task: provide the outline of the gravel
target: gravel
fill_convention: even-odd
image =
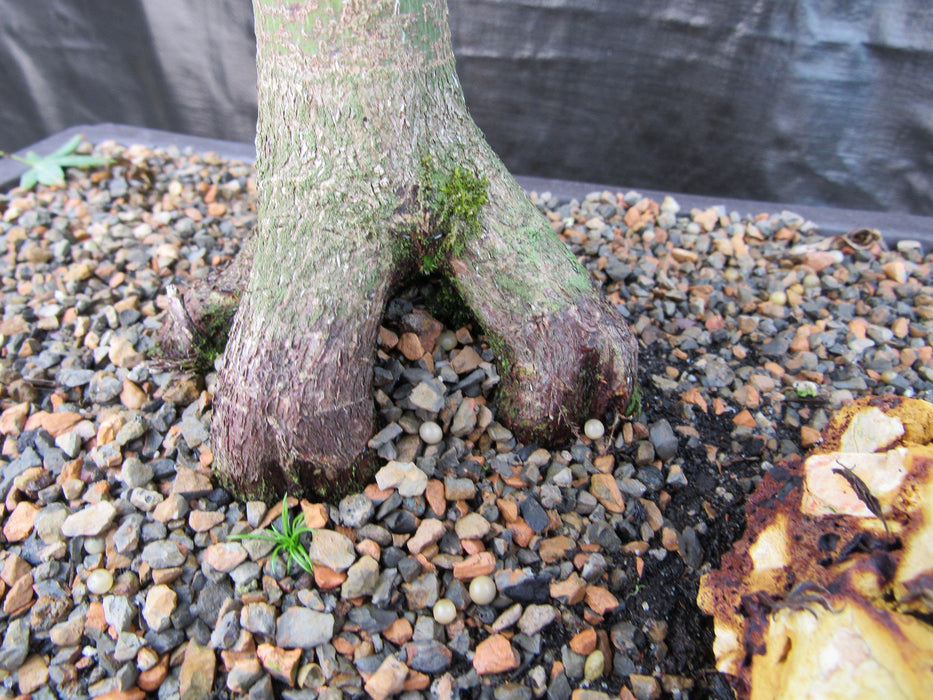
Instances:
[[[930,257],[912,242],[863,250],[827,237],[792,212],[681,211],[673,197],[656,204],[635,193],[596,192],[579,202],[533,193],[532,199],[639,335],[642,400],[631,417],[608,416],[556,450],[521,444],[495,419],[496,358],[475,326],[446,328],[429,312],[433,288],[425,281],[405,290],[389,305],[380,335],[374,393],[380,425],[369,446],[382,458],[376,480],[335,504],[295,503],[315,532],[303,536],[315,565],[313,574],[271,559],[272,542],[228,539],[275,523],[282,504],[238,503],[211,477],[210,425],[215,377],[165,372],[147,359],[165,302],[165,284],[187,282],[230,260],[255,222],[251,167],[204,155],[107,144],[97,146],[115,160],[108,170],[71,171],[64,186],[0,195],[1,278],[4,314],[0,324],[0,480],[3,538],[0,544],[0,699],[34,691],[34,697],[135,697],[133,687],[165,700],[210,691],[214,697],[361,698],[365,690],[407,697],[565,698],[582,688],[599,698],[617,696],[624,685],[637,697],[727,697],[713,670],[711,622],[693,605],[698,579],[743,531],[745,497],[774,463],[805,450],[836,408],[863,393],[933,396],[933,277]],[[454,619],[444,626],[434,619],[433,606],[442,598],[453,604]],[[470,600],[471,580],[489,575],[495,591],[484,580],[482,605]]]

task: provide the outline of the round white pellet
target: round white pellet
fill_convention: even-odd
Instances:
[[[433,421],[426,421],[419,426],[419,434],[422,440],[427,444],[432,445],[440,443],[443,438],[443,431],[440,425]]]
[[[456,607],[452,601],[445,598],[440,598],[435,604],[433,608],[433,615],[435,620],[439,623],[445,625],[450,623],[456,618],[457,612]]]
[[[495,598],[497,594],[497,589],[494,581],[490,576],[483,575],[475,578],[471,581],[469,588],[469,594],[472,601],[478,605],[486,605],[492,602]]]
[[[112,587],[114,582],[113,575],[106,569],[96,569],[88,575],[86,582],[86,588],[91,594],[100,595],[107,593]]]
[[[106,549],[106,543],[103,537],[89,537],[84,539],[84,548],[86,552],[93,555],[103,553]]]
[[[449,351],[455,348],[458,343],[456,335],[452,330],[445,330],[438,336],[437,343],[444,351]]]
[[[600,438],[605,434],[605,429],[603,423],[596,419],[588,419],[584,425],[584,433],[588,439],[595,440]]]

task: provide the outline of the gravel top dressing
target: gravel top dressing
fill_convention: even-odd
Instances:
[[[503,700],[576,697],[727,698],[733,693],[714,667],[712,622],[695,605],[698,582],[744,531],[746,498],[764,473],[783,459],[806,451],[836,409],[862,394],[933,397],[933,262],[916,243],[901,240],[892,251],[870,230],[829,238],[790,212],[682,211],[671,197],[658,203],[630,193],[595,193],[577,202],[534,193],[535,202],[634,328],[640,340],[641,399],[631,415],[580,425],[577,440],[553,450],[518,443],[496,419],[497,362],[477,325],[444,315],[430,279],[413,285],[389,303],[381,329],[373,392],[380,427],[370,444],[383,465],[374,479],[334,506],[289,498],[284,505],[314,532],[299,535],[314,565],[311,574],[265,539],[231,537],[282,525],[282,504],[240,503],[212,480],[210,434],[215,374],[168,372],[151,353],[169,282],[181,286],[230,260],[255,223],[252,167],[211,156],[104,143],[93,152],[113,158],[110,167],[68,172],[66,184],[0,195],[2,455],[0,459],[0,697],[210,698],[493,697]]]

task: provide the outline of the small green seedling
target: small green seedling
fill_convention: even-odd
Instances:
[[[19,186],[27,190],[31,189],[37,184],[48,185],[61,184],[65,178],[64,168],[69,167],[89,168],[95,166],[107,165],[111,162],[110,158],[95,156],[73,154],[83,140],[81,136],[77,135],[48,156],[41,156],[33,151],[28,151],[25,157],[21,157],[15,154],[0,151],[0,157],[7,157],[30,166],[21,176]]]
[[[624,416],[629,417],[634,417],[638,415],[642,412],[643,394],[640,383],[636,383],[629,402],[624,412]]]
[[[275,560],[280,550],[287,553],[286,573],[293,559],[303,569],[309,573],[313,573],[313,564],[309,554],[300,541],[300,536],[306,532],[314,532],[305,525],[303,513],[290,520],[286,494],[282,503],[282,529],[272,526],[273,534],[257,532],[229,536],[231,540],[252,539],[274,542],[276,546],[271,553],[272,559],[272,572],[275,576]]]
[[[811,381],[797,381],[792,385],[799,398],[812,398],[818,396],[818,387],[816,383]]]

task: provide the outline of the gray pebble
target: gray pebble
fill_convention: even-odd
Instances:
[[[347,496],[340,501],[339,510],[341,523],[345,526],[355,528],[359,528],[367,524],[373,516],[375,512],[374,506],[371,500],[363,494],[354,494]]]
[[[299,607],[291,607],[284,611],[278,619],[276,629],[276,645],[285,648],[297,648],[310,649],[329,642],[333,638],[335,621],[333,615],[314,611]]]

